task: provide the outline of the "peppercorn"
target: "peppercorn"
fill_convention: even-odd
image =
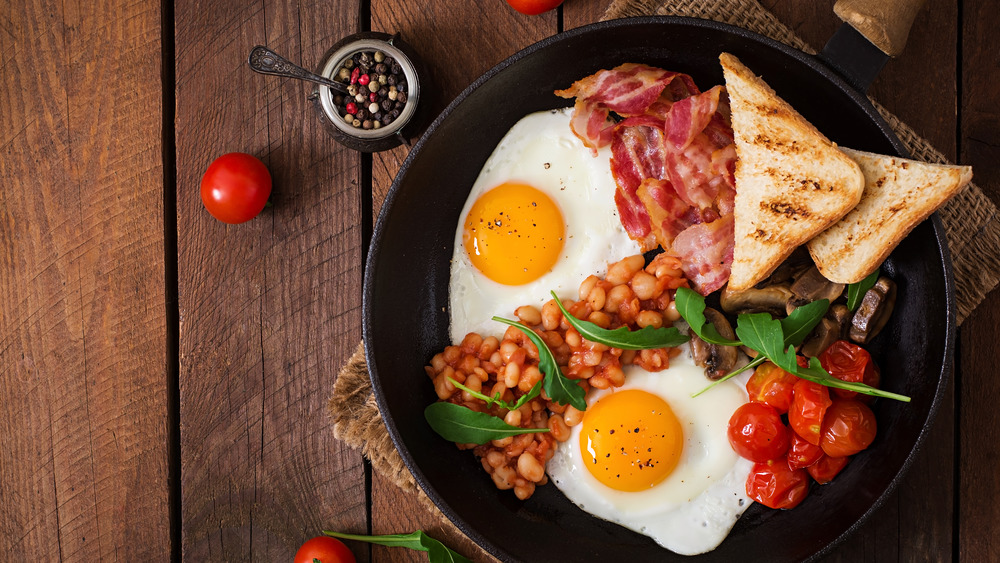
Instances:
[[[377,121],[381,121],[384,115],[382,111],[378,111],[373,114],[372,113],[372,118]]]
[[[355,118],[354,120],[353,118],[352,124],[354,127],[358,127],[361,125],[361,121],[359,119]]]
[[[347,87],[348,94],[352,97],[356,96],[358,92],[358,88],[356,84],[352,84]]]
[[[364,94],[359,92],[359,93],[355,95],[354,99],[358,102],[364,102],[366,98]]]
[[[391,67],[391,70],[393,74],[397,74],[397,75],[402,73],[402,69],[400,65],[397,63],[393,63]]]
[[[388,92],[388,88],[384,86],[381,86],[377,93],[378,97],[383,98],[387,96]]]
[[[366,86],[368,85],[370,80],[370,76],[367,74],[362,74],[358,77],[357,82],[362,86]]]
[[[378,103],[372,102],[367,108],[369,112],[373,113],[377,111],[378,111],[379,107]]]
[[[384,53],[380,51],[376,51],[373,56],[374,60],[379,63],[383,62],[385,59],[385,55]]]
[[[355,114],[357,111],[357,107],[355,103],[351,102],[346,105],[345,109],[348,114]]]
[[[394,101],[398,98],[399,93],[394,89],[396,88],[391,88],[388,93],[387,96],[389,100]]]
[[[407,83],[404,81],[399,81],[397,85],[397,90],[401,92],[405,92],[407,89]]]
[[[400,92],[397,96],[397,104],[405,104],[406,100],[407,100],[407,96],[405,92]]]
[[[380,107],[385,111],[389,111],[393,108],[393,103],[391,99],[387,100],[383,100]]]
[[[345,67],[342,67],[339,71],[337,75],[337,77],[341,80],[345,81],[349,80],[350,75],[350,71]]]
[[[397,82],[397,79],[395,75],[390,74],[387,79],[387,83],[394,86]]]
[[[378,82],[380,86],[385,85],[387,82],[387,77],[385,74],[382,74],[378,75]]]
[[[333,99],[334,104],[338,106],[343,105],[343,96],[341,95],[335,95]]]
[[[370,92],[376,92],[380,87],[380,85],[377,80],[369,83],[367,87]]]
[[[343,67],[349,70],[354,66],[354,62],[352,59],[348,59],[343,63]]]
[[[353,84],[357,83],[359,80],[360,73],[360,69],[359,68],[355,68],[352,72],[350,78],[350,83]]]
[[[364,129],[371,129],[373,125],[371,120],[364,120],[362,125]]]
[[[373,126],[375,129],[379,129],[382,125],[381,121],[379,120],[377,120],[373,122]]]
[[[394,117],[390,114],[385,116],[384,116],[382,120],[383,125],[389,125],[394,119]]]
[[[375,71],[380,74],[385,74],[389,67],[385,64],[384,63],[380,63],[375,65]]]
[[[358,108],[356,114],[355,112],[355,117],[356,119],[360,119],[362,120],[368,117],[368,112],[363,108]]]
[[[371,92],[369,96],[369,101],[371,102],[375,102],[378,98],[378,94],[375,92]]]

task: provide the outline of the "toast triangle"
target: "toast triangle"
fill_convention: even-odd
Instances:
[[[858,165],[841,151],[733,55],[724,53],[720,56],[730,100],[735,144],[738,158],[736,167],[735,242],[729,287],[734,290],[748,289],[765,278],[797,248],[838,221],[860,201],[865,180]]]
[[[865,187],[860,203],[842,219],[808,243],[808,249],[821,273],[830,280],[839,283],[857,283],[876,269],[913,229],[971,181],[972,169],[966,166],[932,164],[843,148],[843,152],[859,164],[865,178]]]

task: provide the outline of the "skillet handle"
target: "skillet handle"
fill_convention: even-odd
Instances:
[[[835,14],[842,20],[852,26],[873,44],[886,54],[894,57],[902,52],[915,16],[924,4],[926,0],[838,0],[834,7]]]

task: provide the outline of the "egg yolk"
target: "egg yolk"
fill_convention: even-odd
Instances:
[[[529,185],[517,183],[504,183],[478,196],[465,221],[463,233],[463,243],[474,266],[490,279],[505,285],[520,285],[535,280],[550,270],[558,260],[564,241],[564,223],[562,215],[554,201],[541,191]]]
[[[580,435],[580,446],[585,466],[597,480],[615,490],[634,492],[650,488],[662,481],[675,469],[681,454],[683,442],[681,425],[665,400],[648,392],[633,389],[614,392],[603,397],[586,410]]]

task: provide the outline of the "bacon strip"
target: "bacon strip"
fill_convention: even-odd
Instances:
[[[734,241],[734,220],[732,214],[727,214],[712,222],[693,225],[677,235],[672,244],[672,251],[680,258],[685,276],[692,282],[693,288],[702,295],[706,295],[721,288],[728,280],[732,265]]]

